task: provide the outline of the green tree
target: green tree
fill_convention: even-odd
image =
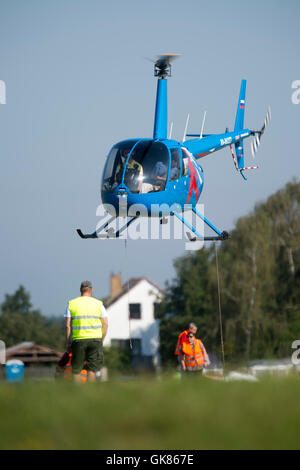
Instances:
[[[289,356],[292,341],[300,337],[300,184],[294,180],[272,196],[266,201],[256,205],[250,214],[240,218],[231,234],[231,239],[219,245],[218,250],[223,325],[226,359],[231,360],[248,362],[252,359]],[[160,328],[162,361],[166,363],[172,358],[178,334],[192,321],[198,324],[200,337],[205,341],[208,350],[215,352],[220,356],[220,332],[218,316],[218,304],[215,248],[210,246],[175,260],[176,277],[166,288],[166,296],[160,307],[161,324]]]
[[[132,356],[131,351],[123,350],[112,345],[109,347],[104,347],[104,364],[109,370],[113,372],[125,372],[129,370],[131,366],[131,362]]]
[[[160,327],[160,352],[163,363],[176,363],[174,352],[179,333],[187,328],[190,322],[195,322],[199,329],[198,331],[203,341],[212,347],[216,333],[216,327],[212,320],[215,316],[216,312],[212,303],[213,298],[209,273],[212,250],[204,248],[196,253],[186,255],[175,260],[174,265],[176,272],[176,277],[171,284],[167,284],[166,295],[159,307],[159,311],[158,316],[161,320]]]
[[[10,295],[5,293],[5,299],[1,306],[1,309],[3,313],[7,312],[11,312],[25,314],[31,311],[32,305],[30,301],[30,295],[21,284],[14,294]]]
[[[7,347],[26,341],[30,341],[55,348],[62,349],[64,345],[64,334],[63,321],[58,321],[54,319],[45,317],[41,314],[39,310],[33,310],[30,300],[30,295],[23,286],[20,286],[13,295],[6,294],[5,299],[1,306],[0,325],[0,333],[1,339],[5,342]]]

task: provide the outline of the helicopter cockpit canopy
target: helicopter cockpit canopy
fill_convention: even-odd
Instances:
[[[122,183],[133,193],[145,193],[161,191],[165,189],[169,171],[169,151],[165,144],[159,141],[149,140],[144,139],[140,141],[136,140],[125,141],[115,145],[109,153],[104,171],[102,187],[102,191],[107,192],[112,192]],[[179,166],[178,177],[180,172],[180,157],[177,162]]]

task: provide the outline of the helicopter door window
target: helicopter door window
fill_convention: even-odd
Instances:
[[[182,162],[182,176],[186,176],[188,174],[188,170],[189,166],[188,164],[189,158],[187,154],[183,148],[182,150],[183,157]]]
[[[126,171],[125,175],[124,180],[125,185],[131,190],[131,192],[139,193],[141,189],[142,181],[143,183],[143,167],[136,159],[135,149],[132,152],[129,160],[126,167]]]
[[[136,193],[146,193],[160,191],[164,190],[168,176],[169,162],[169,152],[167,148],[163,143],[150,140],[145,140],[137,144],[130,156],[126,169],[124,181],[130,191]]]
[[[173,181],[179,178],[180,177],[181,163],[181,152],[179,148],[173,148],[175,149],[171,149],[171,167],[169,181]]]
[[[103,175],[102,186],[102,190],[105,192],[113,192],[117,186],[121,183],[125,167],[126,162],[132,148],[137,141],[126,141],[121,143],[114,146],[111,150],[108,156]]]

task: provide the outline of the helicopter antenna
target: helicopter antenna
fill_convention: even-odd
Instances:
[[[189,121],[189,115],[190,117],[189,113],[187,116],[185,128],[183,138],[183,143],[186,139],[186,135]]]
[[[204,126],[205,121],[206,117],[206,111],[204,111],[204,115],[203,118],[201,131],[200,135],[200,139],[202,139]]]

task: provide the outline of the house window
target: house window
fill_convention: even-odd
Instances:
[[[142,350],[141,339],[139,338],[132,338],[132,354],[135,356],[141,356],[142,354]]]
[[[156,302],[153,304],[154,318],[154,319],[158,319],[160,318],[159,315],[159,311],[160,303]]]
[[[130,319],[141,319],[141,304],[139,303],[130,303],[129,306],[129,313]]]
[[[129,351],[130,349],[130,341],[126,339],[112,339],[111,341],[111,345],[114,346],[119,349],[123,351]]]

